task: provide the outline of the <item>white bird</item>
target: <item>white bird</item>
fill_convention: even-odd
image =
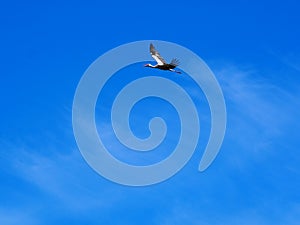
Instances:
[[[172,72],[177,72],[175,73],[181,74],[180,70],[179,72],[173,69],[179,65],[179,60],[175,58],[171,60],[172,61],[168,64],[159,53],[155,48],[151,42],[150,47],[150,51],[151,55],[155,60],[158,63],[155,65],[147,64],[143,65],[146,67],[155,68],[162,70],[168,70]]]

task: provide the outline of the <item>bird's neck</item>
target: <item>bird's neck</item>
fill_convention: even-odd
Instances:
[[[149,64],[149,67],[154,68],[155,66],[151,64]]]

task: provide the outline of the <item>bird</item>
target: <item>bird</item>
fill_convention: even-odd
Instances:
[[[171,62],[170,63],[166,63],[166,62],[164,59],[155,48],[153,44],[151,42],[150,47],[150,53],[151,55],[157,63],[156,65],[148,64],[143,65],[146,67],[154,68],[162,70],[168,70],[176,73],[181,74],[181,72],[173,69],[179,65],[179,60],[175,58],[171,60]]]

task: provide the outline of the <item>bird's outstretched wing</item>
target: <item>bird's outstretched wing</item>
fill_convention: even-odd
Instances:
[[[177,67],[180,63],[181,62],[177,59],[176,58],[172,59],[172,60],[170,64],[171,65],[175,67]]]
[[[150,52],[152,57],[154,58],[158,65],[162,65],[166,64],[166,62],[163,58],[155,48],[151,42],[150,47]]]

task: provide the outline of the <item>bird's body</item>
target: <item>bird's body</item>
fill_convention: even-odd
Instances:
[[[151,45],[150,43],[150,51],[151,55],[155,60],[157,63],[156,65],[148,64],[145,65],[145,67],[147,67],[154,68],[162,70],[168,70],[172,72],[177,72],[175,73],[181,74],[181,72],[179,71],[174,70],[179,64],[179,60],[175,59],[171,59],[173,60],[169,63],[166,63],[166,62],[163,58],[155,48],[152,43]]]

